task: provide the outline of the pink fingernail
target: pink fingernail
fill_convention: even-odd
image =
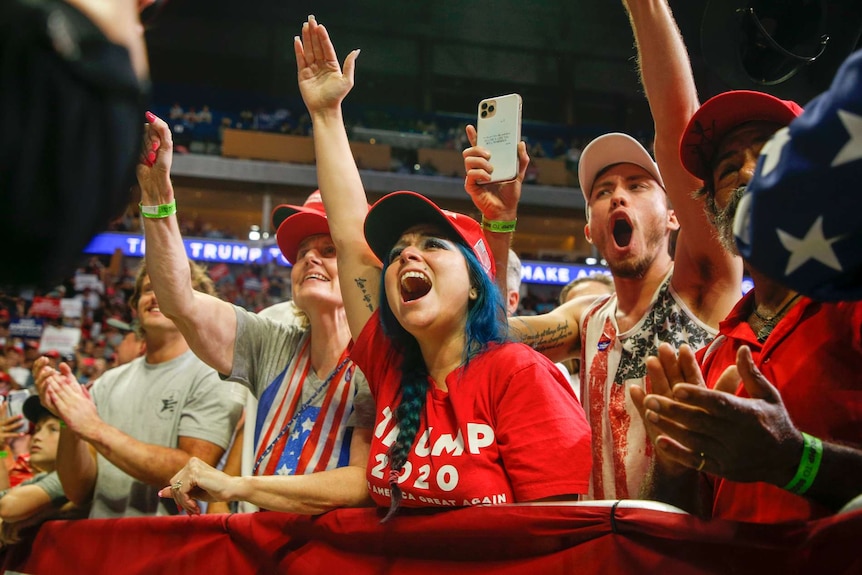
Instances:
[[[156,158],[156,153],[151,151],[147,155],[147,160],[151,167],[154,162],[155,162]]]
[[[151,146],[153,151],[155,151],[159,149],[160,147],[160,143],[158,140],[154,140],[156,141],[153,141]]]
[[[156,117],[152,112],[148,111],[144,114],[146,119],[149,123],[154,123],[156,119]]]

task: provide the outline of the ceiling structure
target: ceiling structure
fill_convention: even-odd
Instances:
[[[371,0],[334,1],[258,0],[243,3],[226,0],[166,0],[166,5],[147,34],[154,82],[158,85],[193,85],[210,89],[261,95],[276,100],[298,102],[292,41],[309,13],[326,24],[341,58],[352,48],[362,48],[351,101],[362,104],[396,106],[422,111],[472,113],[481,98],[517,91],[524,96],[524,119],[616,129],[638,130],[651,124],[637,78],[632,34],[620,0],[417,0],[410,2]],[[810,22],[791,21],[794,36],[803,36],[800,26],[815,35],[826,33],[833,37],[825,55],[810,68],[830,73],[858,41],[862,3],[854,0],[670,0],[690,53],[702,99],[735,86],[743,82],[732,74],[720,78],[712,71],[723,67],[710,52],[714,66],[707,65],[701,48],[702,40],[733,47],[738,25],[726,19],[739,7],[754,6],[763,14],[769,11],[809,18]],[[804,102],[814,93],[824,89],[829,79],[803,72],[785,83],[760,88]],[[802,53],[812,49],[799,42],[784,38],[785,45]]]

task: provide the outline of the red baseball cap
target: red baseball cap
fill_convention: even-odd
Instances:
[[[45,352],[44,356],[55,359],[59,359],[60,355],[59,351],[55,349],[52,349]]]
[[[785,126],[802,113],[803,108],[791,100],[783,100],[763,92],[744,90],[736,90],[722,93],[707,100],[695,113],[688,123],[680,142],[680,157],[683,165],[688,172],[702,180],[711,178],[711,164],[717,148],[728,133],[746,122],[761,121],[773,122]]]
[[[272,222],[276,232],[277,243],[286,260],[293,265],[296,261],[299,244],[307,237],[314,235],[323,234],[329,235],[330,231],[320,192],[318,189],[310,195],[302,206],[282,204],[276,207],[272,213]]]
[[[365,220],[364,230],[366,239],[373,252],[382,262],[387,260],[389,252],[406,230],[421,224],[431,224],[451,232],[463,241],[474,253],[485,271],[491,278],[495,277],[495,265],[487,246],[487,241],[479,223],[469,216],[441,209],[429,199],[415,192],[409,191],[396,191],[383,197],[372,206]]]

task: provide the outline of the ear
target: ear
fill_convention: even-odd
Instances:
[[[510,290],[508,293],[507,310],[510,315],[514,314],[517,309],[520,297],[519,291],[514,290]]]
[[[680,225],[676,216],[674,209],[669,209],[667,214],[668,220],[668,230],[675,231],[680,229]]]
[[[592,244],[593,242],[591,238],[590,229],[590,225],[591,224],[587,223],[584,228],[584,234],[586,239],[588,243]]]
[[[475,286],[471,286],[468,297],[469,297],[469,299],[474,301],[478,299],[478,291],[476,287]]]

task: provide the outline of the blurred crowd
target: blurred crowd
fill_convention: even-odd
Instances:
[[[127,334],[135,330],[135,323],[127,303],[134,289],[134,278],[141,259],[127,258],[116,272],[109,259],[93,256],[70,278],[49,290],[8,288],[0,292],[0,343],[4,352],[0,355],[0,396],[14,389],[29,388],[33,385],[31,370],[33,361],[42,355],[49,357],[55,365],[61,361],[68,362],[81,383],[92,382],[108,369],[119,365],[118,350]],[[290,298],[289,270],[273,263],[269,265],[234,265],[219,267],[215,284],[219,297],[254,312]],[[69,328],[81,332],[74,349],[68,349],[66,340],[62,341],[63,349],[48,348],[40,339],[46,327]]]

